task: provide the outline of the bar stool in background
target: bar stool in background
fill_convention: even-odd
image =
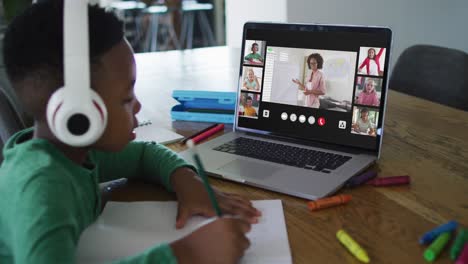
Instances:
[[[209,3],[199,3],[196,1],[183,1],[182,6],[182,13],[183,15],[180,42],[182,46],[186,40],[185,47],[187,49],[191,49],[193,44],[194,24],[196,15],[199,24],[202,35],[204,46],[212,46],[216,45],[216,43],[213,32],[207,17],[206,12],[213,10],[213,5]]]
[[[177,10],[173,10],[164,5],[153,5],[148,7],[143,11],[145,15],[150,15],[150,25],[146,34],[145,47],[145,52],[151,52],[159,50],[163,50],[168,49],[171,42],[176,49],[181,49],[180,42],[172,22],[171,12],[177,12]],[[158,36],[161,30],[164,30],[165,34],[162,34],[163,43],[159,46],[158,40]]]
[[[124,29],[125,35],[136,52],[143,49],[142,42],[144,35],[141,28],[143,16],[143,11],[146,10],[146,4],[142,2],[138,1],[117,1],[109,4],[108,8],[114,12],[118,17],[124,21]]]

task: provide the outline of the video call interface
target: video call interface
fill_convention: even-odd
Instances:
[[[262,29],[248,29],[243,47],[243,61],[241,70],[237,121],[238,127],[271,132],[278,135],[356,147],[377,151],[382,122],[379,118],[383,109],[388,62],[387,58],[388,54],[389,37],[381,33],[343,32],[338,31],[330,32],[273,31]]]

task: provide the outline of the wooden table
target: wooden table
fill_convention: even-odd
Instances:
[[[306,200],[212,178],[210,182],[220,190],[241,194],[251,199],[281,199],[283,203],[289,239],[294,263],[360,263],[341,246],[335,237],[336,230],[343,228],[366,249],[373,263],[425,263],[422,256],[424,248],[417,243],[420,235],[440,224],[452,219],[459,221],[464,227],[468,227],[468,113],[390,90],[388,100],[381,158],[373,169],[378,170],[380,176],[401,175],[407,174],[411,176],[412,182],[410,186],[383,188],[364,186],[354,189],[344,189],[339,192],[353,195],[353,200],[347,205],[315,212],[307,211]],[[240,59],[239,50],[233,50],[226,47],[218,47],[186,51],[140,54],[136,55],[138,68],[137,95],[144,106],[143,115],[155,116],[156,123],[187,135],[207,125],[202,123],[171,121],[169,113],[171,106],[177,102],[170,100],[172,89],[235,90],[237,85],[238,67]],[[138,183],[134,183],[114,196],[114,200],[171,200],[176,198],[159,187]],[[446,249],[435,263],[451,263]],[[181,145],[173,143],[170,147],[177,151],[185,149]]]

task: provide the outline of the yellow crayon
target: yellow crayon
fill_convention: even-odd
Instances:
[[[354,240],[342,229],[340,229],[336,234],[337,239],[360,261],[365,263],[369,263],[371,261],[370,260],[367,254],[364,249],[362,249],[358,243]]]

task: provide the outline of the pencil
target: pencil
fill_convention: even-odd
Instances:
[[[192,135],[185,138],[181,143],[184,144],[189,140],[209,130],[215,127],[220,124],[216,124],[212,125],[200,131],[199,131]]]
[[[188,140],[187,143],[188,147],[193,150],[193,156],[198,172],[199,175],[202,179],[202,181],[207,192],[212,205],[218,217],[222,217],[222,213],[218,204],[215,197],[214,192],[210,185],[206,176],[205,173],[202,163],[197,151],[194,143],[192,140]]]

